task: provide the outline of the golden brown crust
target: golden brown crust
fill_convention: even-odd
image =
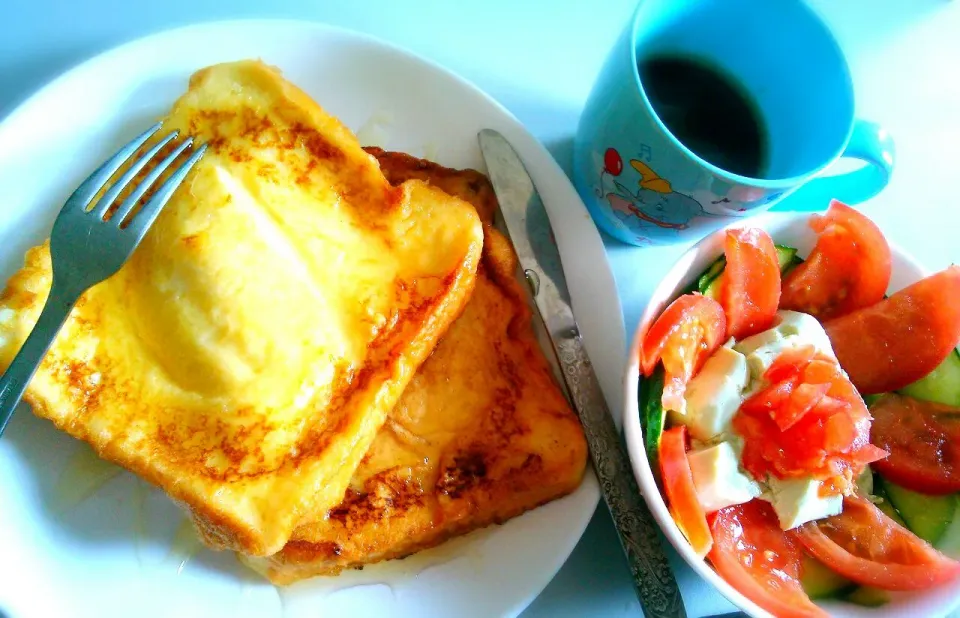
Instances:
[[[475,204],[485,223],[485,246],[473,295],[466,308],[408,386],[356,472],[342,504],[299,528],[281,552],[267,558],[240,558],[279,585],[300,579],[407,555],[484,526],[502,522],[575,489],[581,481],[586,459],[586,445],[578,420],[558,388],[529,323],[529,308],[515,275],[516,260],[508,241],[489,225],[497,203],[486,177],[473,170],[453,170],[403,154],[371,149],[391,182],[398,183],[415,176]]]
[[[473,205],[484,224],[492,224],[497,207],[496,195],[487,177],[475,170],[469,169],[458,170],[445,167],[433,162],[404,153],[386,151],[377,147],[365,147],[365,151],[376,157],[380,167],[387,179],[395,185],[414,179],[423,181]]]
[[[199,70],[165,120],[165,129],[179,129],[210,145],[208,151],[170,201],[136,252],[116,275],[86,292],[41,366],[26,395],[35,412],[75,438],[89,442],[100,456],[123,466],[164,489],[179,504],[189,509],[206,544],[261,555],[279,551],[302,518],[340,503],[354,471],[409,380],[465,305],[472,291],[482,247],[482,225],[472,207],[418,180],[393,186],[349,131],[306,95],[260,62],[237,62]],[[48,245],[28,251],[24,268],[12,278],[0,301],[0,366],[9,362],[35,322],[51,285]]]

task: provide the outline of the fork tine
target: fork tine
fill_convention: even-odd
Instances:
[[[140,212],[133,216],[128,231],[136,234],[136,242],[139,243],[174,192],[184,180],[191,169],[205,153],[207,145],[203,144],[164,182],[143,207]]]
[[[146,176],[123,202],[110,220],[119,227],[128,217],[138,202],[163,173],[193,142],[193,137],[185,139],[174,151],[169,154],[153,169]]]
[[[101,198],[99,202],[90,210],[90,213],[97,217],[102,219],[109,208],[117,198],[122,191],[143,168],[163,147],[178,136],[179,131],[174,130],[158,142],[146,153],[132,164],[128,170],[110,188]]]
[[[86,179],[80,185],[66,201],[63,211],[74,207],[85,209],[94,197],[103,187],[109,179],[121,166],[133,154],[154,134],[161,128],[163,122],[158,122],[121,148],[109,159],[105,162]]]

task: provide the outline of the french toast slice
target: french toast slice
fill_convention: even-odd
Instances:
[[[315,522],[301,525],[281,552],[267,557],[239,556],[242,561],[278,585],[317,575],[335,575],[343,569],[403,557],[469,531],[506,520],[576,489],[584,473],[587,450],[580,423],[557,385],[535,335],[525,295],[516,278],[517,259],[508,241],[491,224],[497,201],[487,178],[474,170],[453,170],[405,155],[372,149],[390,181],[398,185],[416,177],[472,203],[484,220],[486,239],[474,291],[465,309],[408,386],[355,473],[342,503],[328,511],[318,511]]]
[[[216,65],[196,72],[164,121],[166,130],[179,129],[210,148],[175,194],[129,262],[115,276],[85,292],[30,385],[25,397],[35,412],[75,438],[91,443],[98,455],[123,466],[161,488],[191,513],[205,544],[262,556],[280,551],[301,519],[340,504],[357,466],[411,378],[469,299],[481,253],[484,230],[472,206],[419,180],[392,185],[349,130],[275,70],[257,61]],[[51,262],[47,243],[27,252],[24,268],[14,275],[0,298],[0,364],[8,364],[36,321],[51,284]]]

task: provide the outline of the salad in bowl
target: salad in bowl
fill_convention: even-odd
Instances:
[[[904,253],[890,246],[879,228],[862,213],[835,201],[824,215],[769,215],[721,230],[700,242],[680,260],[657,289],[637,331],[626,379],[625,431],[634,471],[644,497],[671,542],[690,565],[737,605],[754,615],[809,617],[833,615],[936,615],[960,604],[960,298],[960,266],[927,275]]]

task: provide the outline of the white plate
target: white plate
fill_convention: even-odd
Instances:
[[[238,564],[232,554],[193,549],[181,538],[183,515],[163,495],[127,473],[116,474],[93,460],[86,448],[21,409],[0,441],[0,549],[5,559],[0,574],[0,609],[14,618],[37,616],[230,616],[264,618],[302,616],[497,616],[518,614],[547,584],[574,548],[598,503],[598,486],[591,471],[577,492],[518,518],[409,559],[335,578],[308,581],[281,594]],[[283,21],[246,21],[202,25],[166,32],[128,44],[86,62],[48,85],[0,123],[0,269],[5,279],[21,264],[24,251],[47,236],[56,212],[74,186],[116,147],[163,113],[184,88],[192,71],[215,62],[258,57],[273,65],[369,142],[429,158],[452,167],[483,167],[476,140],[477,131],[488,126],[502,132],[521,154],[545,201],[560,249],[580,326],[612,410],[621,409],[619,383],[624,353],[624,333],[617,293],[600,238],[573,187],[551,156],[508,112],[469,83],[432,64],[370,38],[317,24]]]

